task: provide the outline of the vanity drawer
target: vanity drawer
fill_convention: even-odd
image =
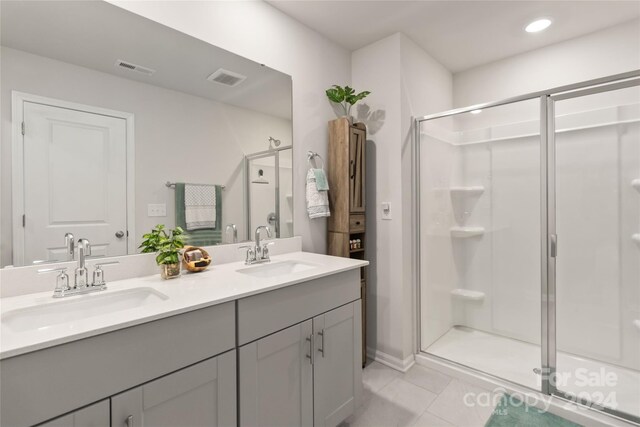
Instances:
[[[361,214],[351,214],[350,217],[349,231],[352,233],[357,232],[364,232],[365,230],[365,215]]]
[[[19,427],[36,424],[108,397],[234,348],[235,344],[235,312],[234,301],[217,305],[80,340],[6,359],[0,362],[0,399],[3,425]]]
[[[335,274],[238,300],[238,346],[240,346],[313,317],[360,298],[360,268]]]

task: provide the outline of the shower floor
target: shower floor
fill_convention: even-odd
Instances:
[[[540,346],[525,342],[456,325],[425,350],[428,353],[537,390],[541,389],[541,377],[532,370],[541,366]],[[571,373],[571,375],[566,384],[558,387],[561,391],[577,395],[592,396],[594,400],[609,397],[606,406],[635,416],[640,418],[640,372],[560,352],[557,355],[557,373]],[[615,385],[595,384],[584,385],[585,373],[600,373],[603,369],[608,373],[613,373],[616,377]],[[581,374],[581,378],[576,382],[576,374]]]

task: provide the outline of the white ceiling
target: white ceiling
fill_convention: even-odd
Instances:
[[[576,37],[640,17],[640,1],[446,1],[419,1],[389,0],[366,1],[296,0],[266,0],[273,6],[349,50],[355,50],[397,32],[402,32],[414,41],[452,72],[457,72],[524,52]],[[551,17],[554,25],[540,33],[530,34],[523,31],[526,24],[539,17]]]
[[[134,80],[222,102],[279,117],[291,119],[291,78],[287,75],[134,14],[106,2],[90,1],[0,1],[1,39],[2,45]],[[245,75],[247,79],[237,87],[229,87],[207,81],[206,77],[221,67]],[[116,60],[122,60],[156,70],[155,74],[149,76],[115,67]]]

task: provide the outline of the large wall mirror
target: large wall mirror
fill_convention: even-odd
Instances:
[[[18,266],[72,259],[64,237],[68,234],[91,241],[94,256],[115,256],[138,253],[141,236],[158,224],[184,227],[190,243],[203,246],[246,240],[255,225],[270,225],[275,237],[289,237],[293,234],[291,90],[291,77],[102,1],[1,1],[0,6],[1,28],[1,243],[0,266]]]

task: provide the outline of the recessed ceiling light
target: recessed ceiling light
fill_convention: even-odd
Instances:
[[[475,115],[476,114],[480,114],[482,111],[482,109],[478,109],[470,111],[470,113]]]
[[[529,33],[533,33],[542,31],[549,27],[551,24],[553,22],[549,19],[545,18],[541,18],[534,21],[530,23],[525,27],[525,31]]]

